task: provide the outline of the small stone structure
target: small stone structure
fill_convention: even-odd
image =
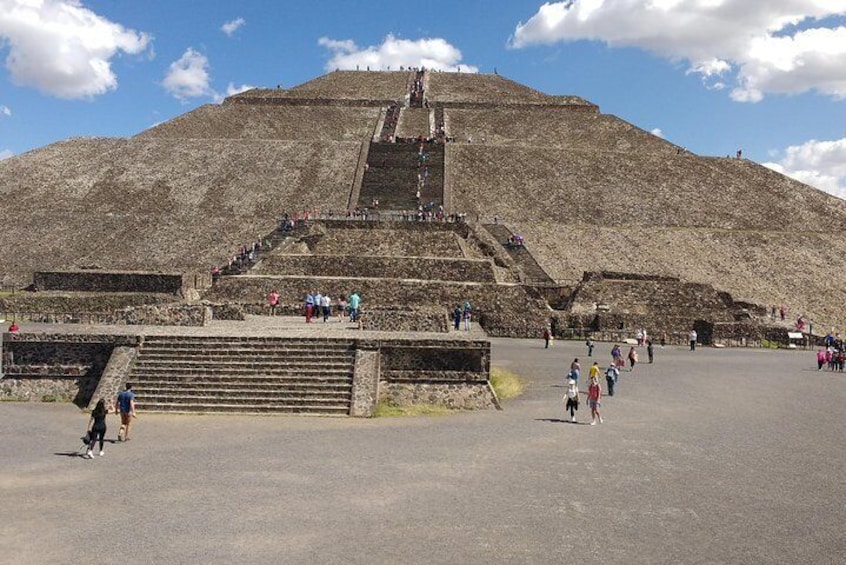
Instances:
[[[487,380],[490,369],[490,343],[486,341],[424,339],[356,339],[352,341],[327,338],[309,341],[316,355],[337,342],[351,343],[356,356],[348,413],[356,418],[373,416],[378,401],[384,400],[396,405],[434,404],[456,409],[484,409],[500,406]],[[4,334],[4,377],[0,381],[0,399],[71,401],[83,409],[100,398],[105,398],[110,405],[121,386],[131,373],[145,336],[44,333]],[[173,345],[184,347],[184,338],[179,336],[156,336],[159,343],[171,340]],[[250,354],[255,364],[267,364],[260,348]],[[211,337],[210,344],[217,343],[216,351],[221,355],[220,338]],[[278,359],[281,350],[271,348],[268,353]],[[257,339],[269,344],[275,339]],[[236,338],[233,347],[239,347]],[[139,395],[139,404],[145,400]]]

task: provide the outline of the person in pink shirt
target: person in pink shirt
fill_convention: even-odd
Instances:
[[[587,397],[591,411],[592,420],[590,425],[594,425],[598,422],[603,424],[603,420],[599,412],[601,396],[601,389],[597,377],[591,377],[590,380]]]
[[[817,352],[817,355],[818,371],[822,370],[823,366],[826,364],[827,360],[827,355],[825,350],[821,349]]]

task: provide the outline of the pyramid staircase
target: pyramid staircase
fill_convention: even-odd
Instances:
[[[139,409],[145,411],[273,413],[289,413],[331,415],[348,415],[350,410],[355,353],[353,342],[349,340],[243,337],[147,336],[140,348],[138,358],[128,380],[133,383]]]
[[[358,206],[370,209],[374,199],[379,199],[379,210],[412,210],[417,208],[416,194],[418,182],[418,174],[422,169],[420,165],[419,145],[410,143],[372,143],[368,157],[368,168],[363,177]],[[443,203],[444,153],[444,146],[439,144],[427,144],[424,149],[429,175],[425,188],[421,192],[420,201],[425,204],[432,202],[436,208]]]
[[[502,224],[485,224],[484,228],[500,242],[518,266],[522,269],[526,279],[523,283],[535,285],[554,285],[555,281],[538,263],[529,250],[524,246],[514,246],[506,245],[506,242],[514,235],[508,227]]]

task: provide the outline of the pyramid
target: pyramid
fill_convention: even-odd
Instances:
[[[337,219],[357,208],[369,208],[381,193],[380,214],[403,214],[418,207],[412,189],[401,185],[415,171],[413,139],[445,136],[430,165],[437,181],[419,200],[459,213],[472,224],[482,250],[501,242],[502,229],[524,236],[526,258],[499,250],[498,282],[530,286],[529,297],[545,300],[551,308],[586,316],[604,304],[624,316],[636,316],[640,307],[658,311],[676,296],[691,309],[696,295],[731,296],[725,303],[758,315],[773,305],[786,305],[792,317],[801,314],[822,326],[840,323],[846,294],[846,277],[838,267],[846,251],[846,202],[747,160],[696,155],[600,109],[578,96],[551,96],[494,74],[414,72],[336,71],[290,89],[256,89],[230,97],[219,105],[206,105],[129,138],[72,138],[0,162],[0,216],[7,227],[0,236],[0,279],[6,285],[28,285],[35,272],[90,267],[106,271],[158,271],[207,274],[212,266],[226,264],[238,247],[274,232],[282,215],[314,210]],[[662,301],[649,305],[650,291]],[[632,281],[644,281],[636,292]]]

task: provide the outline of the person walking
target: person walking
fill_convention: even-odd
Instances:
[[[575,414],[579,407],[579,393],[575,379],[568,379],[568,387],[563,399],[565,403],[565,410],[570,412],[570,423],[576,423],[576,416]]]
[[[132,383],[126,383],[125,390],[118,394],[116,404],[116,408],[121,418],[121,424],[118,436],[118,441],[130,441],[130,430],[133,418],[136,418],[135,394],[132,391]]]
[[[591,378],[588,390],[588,398],[592,420],[590,425],[594,425],[598,422],[603,424],[603,420],[600,414],[599,409],[601,405],[601,388],[596,378]]]
[[[358,313],[360,305],[361,299],[357,292],[353,291],[348,300],[350,316],[350,321],[355,322],[358,318]]]
[[[697,339],[698,338],[697,333],[695,329],[692,329],[689,333],[689,337],[690,351],[695,351]]]
[[[616,365],[613,363],[606,369],[605,374],[609,396],[614,396],[615,386],[618,380],[620,372]]]
[[[591,338],[587,338],[586,343],[587,351],[588,349],[587,355],[588,357],[592,357],[592,355],[594,347],[594,343]]]
[[[95,445],[99,440],[99,456],[104,456],[104,438],[106,431],[106,416],[109,412],[106,408],[104,399],[100,399],[92,411],[88,425],[88,434],[89,440],[88,447],[85,458],[89,459],[93,459],[93,450]]]
[[[647,343],[647,347],[648,361],[651,365],[653,363],[654,359],[654,347],[653,343],[651,339],[650,339],[645,343]]]
[[[634,371],[633,370],[638,360],[638,355],[635,347],[632,345],[628,354],[628,358],[630,365],[630,371]]]
[[[596,378],[598,379],[600,375],[600,369],[598,364],[599,363],[595,361],[589,370],[589,379]]]
[[[575,358],[571,365],[569,374],[569,378],[574,380],[578,383],[580,376],[580,371],[581,369],[578,358]]]
[[[342,323],[344,319],[347,307],[346,297],[342,295],[339,300],[337,308],[338,310],[338,321]]]
[[[462,315],[462,311],[460,306],[457,304],[453,312],[454,330],[460,330]]]
[[[542,336],[545,342],[545,347],[547,350],[550,346],[550,342],[552,337],[549,327],[545,327],[543,331]]]
[[[327,295],[323,295],[321,299],[321,310],[323,317],[323,322],[326,323],[331,315],[331,298]]]
[[[305,297],[305,311],[306,323],[311,323],[314,314],[315,302],[315,296],[313,291],[309,291]]]

